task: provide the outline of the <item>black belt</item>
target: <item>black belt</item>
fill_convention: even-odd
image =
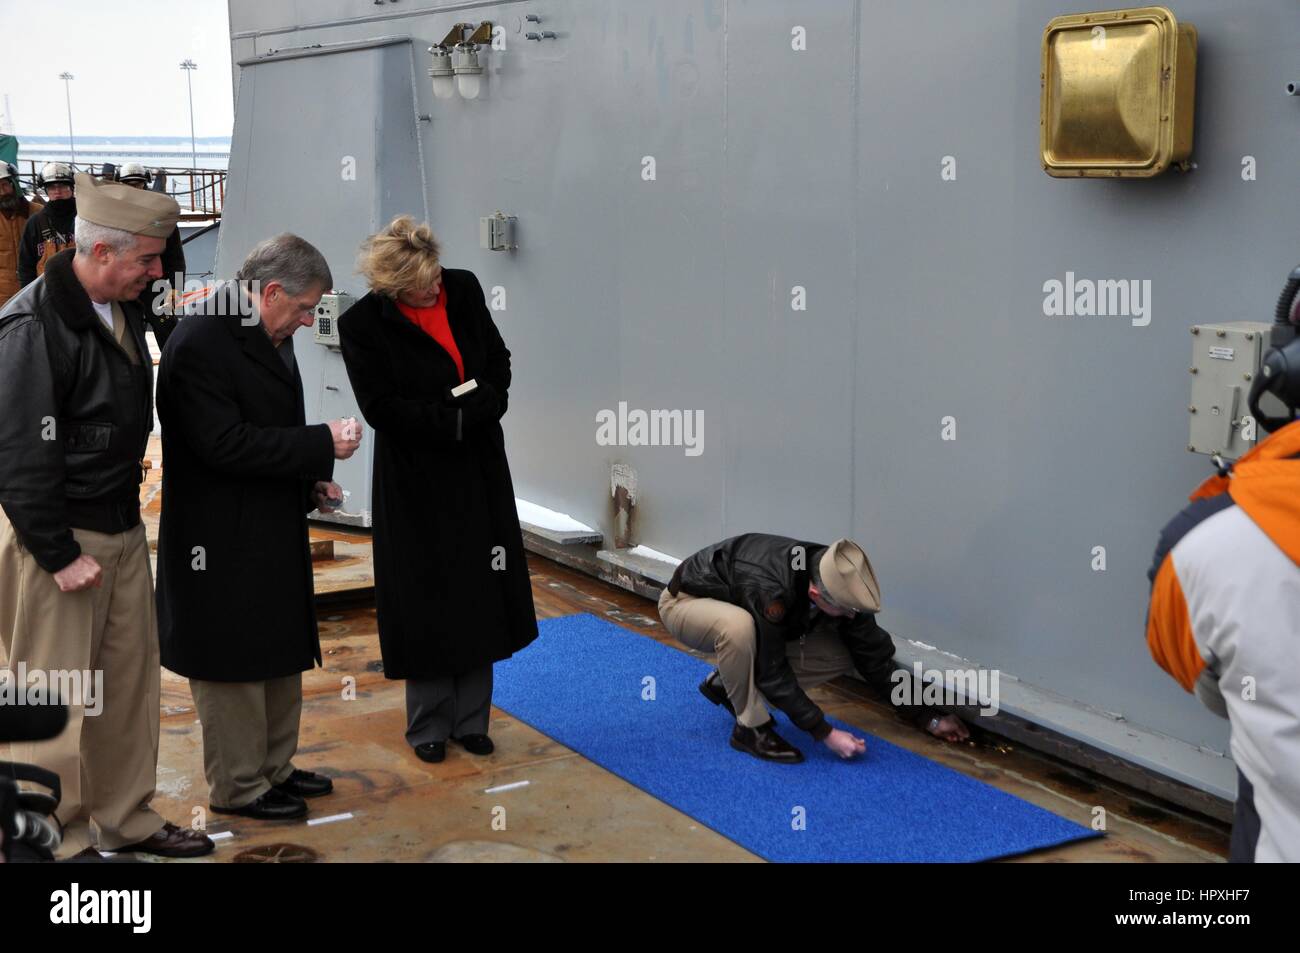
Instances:
[[[116,534],[132,529],[141,523],[139,499],[112,501],[67,499],[66,504],[69,526],[109,534]]]

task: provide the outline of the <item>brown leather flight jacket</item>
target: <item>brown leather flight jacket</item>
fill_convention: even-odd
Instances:
[[[152,426],[152,372],[140,306],[135,300],[118,302],[134,347],[134,357],[106,330],[72,267],[74,250],[65,250],[51,258],[43,275],[22,289],[0,312],[0,455],[0,504],[22,543],[42,569],[55,573],[79,557],[81,550],[72,533],[72,527],[118,534],[139,524],[141,463]]]
[[[29,218],[44,207],[40,202],[26,202],[11,214],[0,213],[0,308],[22,288],[18,275],[18,253],[25,226]]]

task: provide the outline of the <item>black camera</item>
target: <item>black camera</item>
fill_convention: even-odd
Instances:
[[[52,862],[61,838],[55,812],[61,800],[61,785],[57,774],[33,765],[0,761],[0,830],[3,834],[2,851],[6,862]],[[63,731],[67,721],[67,707],[61,703],[29,707],[0,704],[0,742],[40,741],[55,737]],[[19,781],[40,785],[49,792],[19,789]]]

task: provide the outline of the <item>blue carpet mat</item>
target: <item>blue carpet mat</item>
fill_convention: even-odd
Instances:
[[[977,861],[1005,856],[1100,835],[1093,831],[937,763],[832,719],[834,724],[867,739],[866,754],[844,761],[774,711],[780,733],[804,752],[806,761],[796,766],[766,763],[733,749],[727,744],[733,720],[724,709],[709,704],[696,689],[711,667],[703,661],[589,614],[542,620],[540,638],[520,654],[495,666],[493,702],[500,708],[761,857],[774,861]],[[643,700],[648,678],[653,678],[654,700]]]

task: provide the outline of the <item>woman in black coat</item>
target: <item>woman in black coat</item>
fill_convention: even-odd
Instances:
[[[365,242],[360,268],[371,290],[338,320],[342,353],[361,412],[374,432],[373,537],[378,628],[386,678],[407,680],[407,740],[424,761],[442,761],[447,737],[478,755],[494,750],[487,733],[491,702],[492,664],[527,646],[537,635],[535,611],[500,420],[507,408],[511,358],[490,316],[477,278],[470,271],[440,267],[438,245],[428,226],[403,215]],[[457,397],[451,391],[472,381],[477,386]]]

